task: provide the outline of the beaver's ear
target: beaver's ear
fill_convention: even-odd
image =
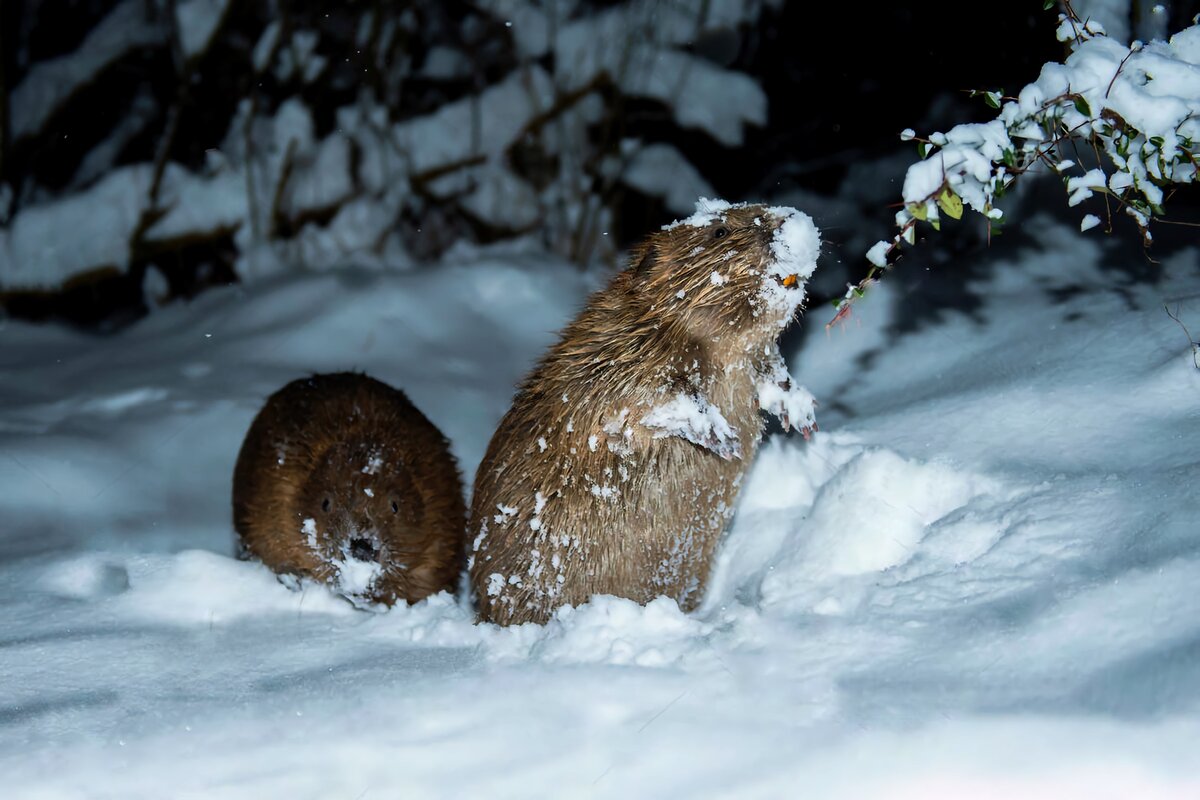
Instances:
[[[631,261],[634,265],[633,273],[638,277],[647,277],[652,270],[657,260],[658,254],[657,248],[650,244],[645,244],[633,252]]]

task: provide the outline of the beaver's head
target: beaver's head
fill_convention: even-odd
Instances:
[[[630,266],[623,275],[627,290],[648,303],[647,313],[682,325],[690,334],[708,340],[730,340],[752,345],[775,337],[793,319],[805,297],[805,283],[815,269],[820,244],[819,233],[810,217],[792,208],[701,200],[693,217],[666,226],[635,249]]]
[[[420,496],[414,486],[411,474],[392,449],[366,441],[342,441],[327,448],[310,471],[301,492],[300,522],[304,536],[323,566],[318,576],[356,604],[394,601],[395,584],[403,585],[407,562],[417,554],[404,551],[403,543],[422,539],[417,533],[424,511]]]

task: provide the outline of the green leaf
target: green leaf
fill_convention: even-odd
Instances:
[[[1056,0],[1044,0],[1043,6],[1043,10],[1050,10],[1054,7]]]
[[[963,211],[963,205],[961,199],[947,186],[937,198],[937,204],[942,211],[948,216],[954,219],[961,219]]]
[[[1161,150],[1165,142],[1164,138],[1160,136],[1152,136],[1149,141],[1154,145]]]
[[[915,219],[923,221],[927,220],[927,209],[925,203],[914,203],[907,206],[907,210]]]
[[[999,109],[1001,106],[997,94],[992,92],[985,92],[984,97],[986,104],[993,109]]]
[[[1003,164],[1010,168],[1015,168],[1016,164],[1015,151],[1011,149],[1005,149],[1002,155]]]
[[[1074,99],[1074,108],[1081,114],[1089,117],[1091,116],[1090,107],[1083,97],[1077,95]]]
[[[936,231],[940,231],[940,219],[933,219],[928,221]]]
[[[928,146],[926,142],[918,142],[917,145],[919,155],[923,160],[926,156],[928,151]]]

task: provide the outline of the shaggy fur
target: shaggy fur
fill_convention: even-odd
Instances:
[[[731,209],[724,219],[704,227],[681,225],[652,234],[635,252],[630,266],[595,295],[526,380],[493,437],[476,477],[469,533],[469,572],[481,619],[502,624],[546,621],[557,606],[581,604],[599,592],[644,602],[665,594],[689,611],[702,597],[715,547],[732,514],[742,478],[757,448],[763,425],[757,406],[756,382],[778,366],[777,336],[788,322],[764,302],[761,294],[772,235],[780,223],[763,206],[750,206]],[[705,400],[720,410],[737,436],[731,444],[694,442],[639,423],[649,411],[680,393]]]
[[[461,479],[444,436],[401,392],[364,375],[340,373],[295,380],[270,397],[250,427],[237,460],[233,484],[234,523],[246,555],[259,559],[275,572],[337,583],[337,562],[351,555],[365,563],[378,561],[383,571],[363,600],[391,605],[398,600],[413,602],[443,589],[454,591],[461,570],[465,513]]]

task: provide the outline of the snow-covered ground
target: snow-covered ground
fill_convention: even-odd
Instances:
[[[233,560],[228,486],[240,440],[266,394],[305,372],[358,368],[402,388],[451,438],[468,482],[516,382],[579,304],[590,282],[571,267],[531,254],[473,256],[436,272],[311,274],[214,292],[165,308],[109,339],[9,321],[0,328],[0,765],[5,798],[865,797],[1200,797],[1200,499],[1200,377],[1184,334],[1161,308],[1167,298],[1200,330],[1200,264],[1194,248],[1168,259],[1162,286],[1127,285],[1099,269],[1099,239],[1034,219],[1040,250],[1002,251],[977,319],[951,312],[912,335],[888,335],[887,324],[906,297],[887,281],[872,291],[846,326],[824,334],[828,309],[813,311],[804,349],[788,355],[792,371],[822,402],[815,439],[779,436],[763,446],[703,608],[689,617],[663,599],[644,607],[604,597],[540,627],[473,626],[470,609],[447,594],[381,615],[358,611],[319,588],[292,593],[261,566]]]

